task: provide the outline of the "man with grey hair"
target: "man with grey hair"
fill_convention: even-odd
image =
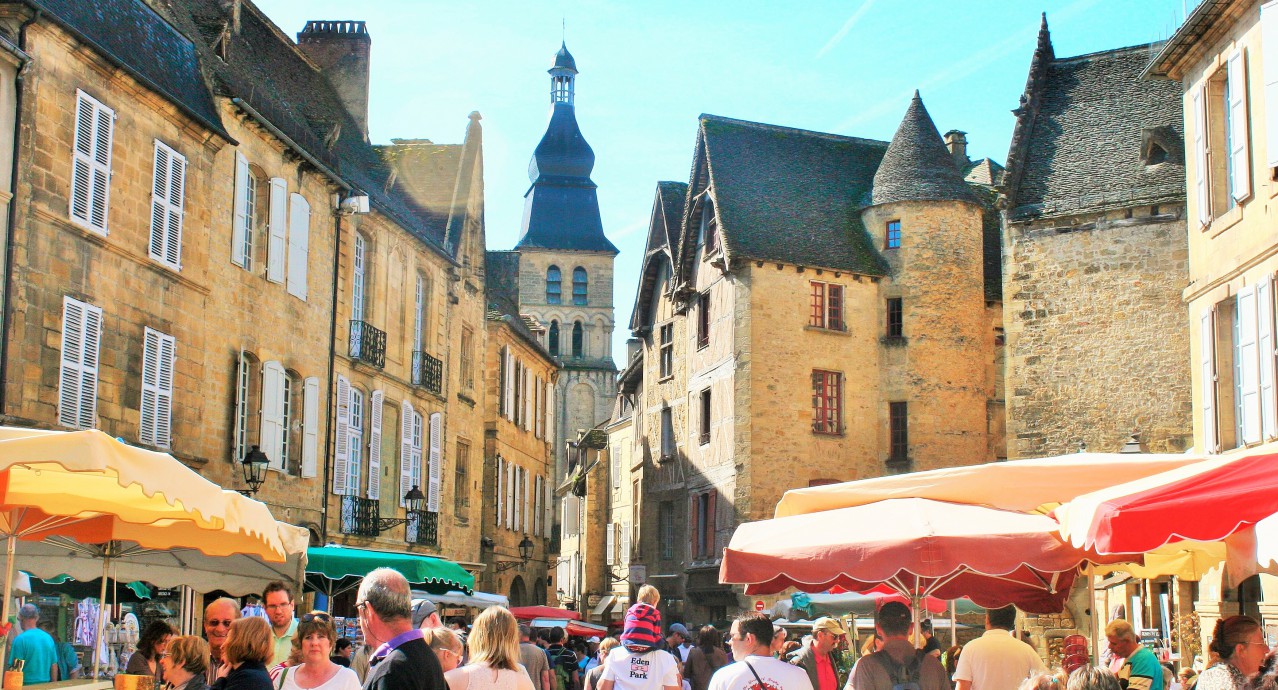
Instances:
[[[548,659],[545,651],[531,641],[532,633],[529,625],[519,625],[520,642],[519,649],[522,663],[533,682],[534,690],[554,690],[552,682]]]
[[[1142,644],[1131,623],[1121,618],[1109,623],[1104,630],[1111,652],[1125,660],[1117,675],[1119,684],[1123,690],[1164,690],[1163,670],[1155,654]]]
[[[223,652],[232,622],[241,617],[241,610],[236,600],[226,597],[221,597],[208,604],[205,609],[203,622],[203,626],[210,650],[211,656],[210,661],[206,674],[206,683],[211,686],[216,679],[217,670],[223,664]]]
[[[378,568],[366,575],[358,589],[356,606],[360,625],[367,644],[377,646],[369,660],[370,670],[363,686],[364,690],[448,690],[442,670],[437,658],[424,641],[421,630],[413,626],[411,618],[410,586],[402,574],[390,568]]]
[[[6,668],[10,666],[17,660],[24,660],[24,682],[28,684],[45,683],[58,680],[56,644],[50,634],[38,628],[39,610],[34,604],[23,604],[18,613],[19,622],[22,632],[14,638],[11,651]]]

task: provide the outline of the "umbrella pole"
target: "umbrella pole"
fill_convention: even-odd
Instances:
[[[1100,617],[1097,605],[1096,591],[1094,577],[1094,564],[1088,562],[1086,583],[1088,590],[1089,604],[1091,608],[1091,622],[1089,626],[1090,630],[1092,658],[1094,665],[1100,665],[1100,650],[1099,643]]]
[[[957,646],[957,634],[956,611],[956,602],[952,599],[950,602],[950,611],[949,611],[951,627],[951,647]]]
[[[96,634],[94,642],[94,661],[93,680],[98,681],[102,661],[100,651],[102,647],[104,628],[104,621],[107,614],[106,596],[107,580],[110,562],[110,556],[104,557],[104,563],[99,601],[99,613],[96,625]]]
[[[2,618],[0,618],[0,625],[5,625],[10,620],[13,582],[16,552],[16,537],[12,530],[17,520],[17,510],[10,512],[10,530],[6,542],[6,554],[7,558],[3,591]],[[7,648],[10,637],[6,635],[0,638],[0,660],[7,659]]]

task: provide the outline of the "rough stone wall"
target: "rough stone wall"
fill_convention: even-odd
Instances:
[[[639,523],[638,516],[642,507],[642,492],[634,492],[634,481],[642,476],[637,472],[632,475],[631,468],[638,457],[635,453],[635,429],[632,414],[619,420],[609,427],[608,484],[605,491],[609,508],[608,522],[614,526],[619,526],[623,534],[629,527],[631,538],[629,551],[623,550],[621,538],[617,542],[613,570],[617,576],[628,577],[630,562],[641,562],[634,556],[639,544]],[[605,593],[614,595],[628,603],[634,585],[628,579],[611,581],[610,589]],[[624,602],[622,607],[602,617],[598,622],[605,623],[624,618]]]
[[[1146,207],[1104,216],[1006,224],[1004,287],[1008,354],[1006,363],[1009,458],[1028,458],[1075,452],[1083,441],[1091,451],[1116,451],[1135,430],[1149,452],[1181,452],[1192,444],[1189,331],[1181,295],[1188,278],[1186,225],[1180,209],[1154,218]]]

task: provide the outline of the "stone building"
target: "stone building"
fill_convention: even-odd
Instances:
[[[633,397],[636,468],[642,458],[638,562],[647,581],[661,588],[670,620],[719,620],[741,607],[739,595],[717,582],[720,554],[737,523],[769,517],[784,490],[913,470],[990,461],[1002,455],[1001,394],[996,388],[1001,320],[996,261],[987,261],[998,234],[985,191],[962,178],[969,166],[995,171],[947,148],[917,94],[891,143],[702,115],[689,185],[659,184],[631,329],[642,342],[642,377],[622,392]]]
[[[469,471],[466,486],[453,485],[454,459],[483,444],[482,408],[473,381],[484,342],[482,153],[478,115],[472,115],[463,146],[437,146],[410,141],[381,152],[368,144],[366,114],[369,37],[362,22],[310,22],[294,43],[250,2],[105,0],[97,3],[55,2],[0,4],[0,32],[38,56],[20,87],[17,193],[6,296],[3,412],[6,423],[55,428],[99,428],[130,443],[165,450],[226,488],[242,488],[240,461],[256,445],[273,468],[257,495],[282,520],[309,527],[318,544],[333,538],[395,550],[425,550],[479,567],[479,524],[453,508],[478,499],[479,471]],[[431,494],[425,514],[405,515],[399,499],[413,482]],[[378,519],[409,519],[409,539],[370,536]],[[428,521],[444,536],[427,545]],[[347,505],[364,500],[354,523]]]
[[[1188,230],[1188,284],[1182,295],[1188,307],[1188,339],[1194,447],[1206,453],[1240,453],[1278,437],[1278,398],[1274,386],[1274,283],[1277,266],[1278,226],[1274,221],[1278,207],[1278,94],[1273,86],[1278,80],[1278,8],[1255,0],[1222,0],[1200,3],[1148,64],[1143,76],[1179,94],[1183,110]],[[1216,570],[1199,583],[1195,605],[1204,649],[1217,618],[1243,612],[1261,620],[1268,631],[1278,625],[1278,579],[1261,574],[1238,583],[1226,582]]]
[[[485,434],[482,502],[487,512],[481,517],[484,547],[491,550],[492,570],[483,572],[479,586],[487,591],[507,594],[512,606],[546,604],[550,583],[549,548],[554,515],[554,443],[550,430],[554,427],[553,390],[560,366],[544,347],[542,328],[535,320],[520,315],[516,301],[517,285],[509,279],[517,274],[518,255],[508,251],[487,251],[487,344],[485,352]]]
[[[1017,116],[1000,203],[1004,206],[1004,317],[1006,330],[1009,458],[1028,458],[1075,452],[1083,445],[1094,451],[1117,451],[1134,431],[1149,452],[1181,452],[1191,445],[1188,339],[1181,294],[1188,282],[1188,251],[1184,207],[1184,130],[1178,90],[1174,84],[1139,79],[1152,53],[1147,45],[1067,58],[1055,57],[1045,17]]]

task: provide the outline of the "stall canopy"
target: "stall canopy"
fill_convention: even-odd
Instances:
[[[416,589],[442,594],[452,591],[458,591],[466,595],[474,595],[474,576],[454,562],[439,558],[416,554],[387,552],[328,545],[320,547],[312,547],[307,550],[307,585],[331,597],[357,587],[364,575],[377,568],[388,567],[400,572]]]
[[[509,602],[507,596],[476,591],[469,595],[459,591],[451,591],[441,594],[415,590],[411,593],[414,599],[428,599],[437,604],[471,607],[485,609],[494,606],[500,606],[507,607]]]
[[[531,620],[530,626],[534,628],[546,628],[555,627],[564,628],[567,634],[571,636],[589,637],[596,636],[603,638],[608,634],[608,627],[565,618],[536,618]]]
[[[807,607],[795,608],[793,598],[780,600],[773,604],[772,611],[774,616],[797,619],[804,614],[815,617],[826,616],[841,616],[849,614],[872,617],[879,607],[888,601],[900,601],[908,605],[910,600],[897,592],[885,593],[881,591],[872,591],[864,593],[846,591],[837,587],[826,593],[813,593],[807,595]],[[925,611],[934,614],[944,613],[949,610],[949,603],[931,596],[923,601]],[[969,600],[959,600],[956,605],[959,613],[969,613],[978,612],[982,609]]]
[[[776,508],[775,518],[857,506],[894,498],[922,498],[1025,512],[1049,509],[1081,494],[1199,462],[1204,456],[1161,454],[1122,454],[1077,453],[1068,455],[931,470],[786,491]]]
[[[947,600],[965,597],[986,608],[1015,604],[1030,613],[1059,613],[1080,566],[1088,561],[1090,555],[1060,539],[1056,522],[1047,516],[913,498],[888,500],[856,507],[742,524],[735,532],[721,562],[720,581],[746,585],[747,594],[777,593],[791,586],[806,592],[821,592],[837,585],[851,591],[866,591],[883,584],[913,600],[929,596]],[[1099,558],[1105,562],[1124,561],[1127,557]]]
[[[539,618],[573,620],[580,620],[581,616],[578,612],[565,609],[543,606],[525,606],[521,607],[513,607],[508,610],[518,619],[523,620],[529,620]]]

